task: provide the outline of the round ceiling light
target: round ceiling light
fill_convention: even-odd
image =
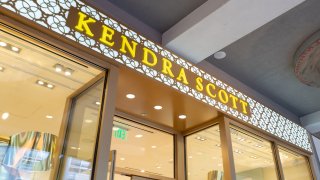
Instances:
[[[162,106],[158,105],[154,106],[154,109],[159,110],[163,109],[162,108]]]
[[[214,54],[214,58],[217,59],[224,59],[226,57],[226,53],[223,51],[219,51],[215,53]]]
[[[134,99],[135,97],[135,95],[133,94],[128,94],[125,96],[129,99]]]
[[[7,43],[3,42],[0,42],[0,46],[4,47],[7,46]]]
[[[134,137],[138,138],[142,138],[144,136],[140,134],[139,134]]]
[[[10,114],[8,112],[4,112],[1,117],[3,120],[7,120],[9,118]]]
[[[181,119],[186,119],[187,117],[187,116],[183,114],[178,116],[180,120]]]

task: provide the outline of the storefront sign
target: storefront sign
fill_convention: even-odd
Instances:
[[[215,100],[232,108],[237,111],[246,115],[250,115],[250,109],[247,102],[240,98],[199,76],[187,69],[170,60],[164,56],[126,36],[109,26],[80,11],[75,8],[71,8],[69,14],[67,21],[68,26],[105,45],[112,49],[125,55],[128,57],[133,59],[181,83],[206,95]]]
[[[210,105],[219,110],[231,116],[239,119],[287,141],[309,151],[312,151],[308,133],[305,129],[289,120],[283,116],[221,81],[171,52],[156,44],[106,15],[87,5],[79,0],[5,0],[0,2],[0,12],[5,9],[24,17],[42,26],[84,46],[103,55],[156,80]]]

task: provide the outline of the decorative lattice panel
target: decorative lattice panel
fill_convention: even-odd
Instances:
[[[258,102],[219,80],[188,62],[135,32],[111,18],[78,0],[0,0],[0,6],[12,11],[43,26],[85,46],[114,60],[126,66],[146,75],[163,83],[182,92],[214,107],[225,113],[242,120],[272,134],[300,147],[311,152],[311,147],[307,131],[303,128]],[[66,25],[68,15],[71,7],[75,8],[103,23],[135,41],[159,54],[189,71],[202,78],[233,95],[249,103],[251,115],[247,115],[239,112],[216,100],[165,75],[115,50],[111,49],[103,44],[80,33],[72,29]]]

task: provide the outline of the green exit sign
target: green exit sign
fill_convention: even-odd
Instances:
[[[125,140],[127,137],[127,131],[124,129],[118,128],[118,130],[114,131],[114,137],[118,139]]]

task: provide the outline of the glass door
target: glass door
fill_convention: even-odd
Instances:
[[[123,117],[115,116],[113,123],[113,131],[111,143],[111,149],[115,154],[110,160],[110,167],[114,167],[114,174],[113,179],[109,176],[109,180],[139,180],[162,179],[166,179],[170,180],[174,179],[174,139],[173,135],[129,120]],[[112,173],[113,169],[109,168],[109,172]]]
[[[57,178],[58,164],[58,159],[63,160],[64,169],[61,169],[68,179],[76,179],[82,175],[80,179],[86,179],[90,178],[93,166],[94,155],[99,118],[101,100],[104,84],[104,70],[81,61],[51,46],[38,42],[36,38],[27,37],[5,26],[0,25],[0,149],[0,179],[12,179],[45,180]],[[67,140],[64,147],[64,156],[59,156],[65,136]],[[69,121],[67,136],[63,133],[66,128]],[[71,105],[72,112],[69,111],[70,107],[66,102]]]
[[[97,78],[93,80],[87,84],[83,87],[78,90],[80,91],[75,93],[78,94],[72,98],[71,103],[71,109],[69,117],[67,118],[68,124],[66,132],[66,136],[61,157],[61,163],[59,173],[59,179],[70,180],[88,180],[93,177],[95,157],[96,144],[100,122],[100,111],[102,102],[101,102],[104,89],[104,76],[103,76],[97,80]]]

